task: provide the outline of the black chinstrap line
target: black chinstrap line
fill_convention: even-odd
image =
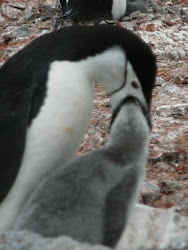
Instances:
[[[131,102],[135,103],[136,105],[140,107],[141,110],[147,121],[148,125],[151,131],[152,126],[151,125],[151,121],[150,117],[149,110],[145,108],[142,104],[139,99],[133,96],[128,96],[124,98],[123,98],[115,109],[112,115],[110,126],[111,129],[112,125],[114,122],[123,105],[126,103]]]
[[[127,74],[127,70],[125,70],[124,76],[124,80],[122,85],[120,86],[121,87],[115,90],[111,93],[108,95],[110,96],[121,90],[123,87],[124,89],[124,87],[126,84]],[[127,59],[126,62],[125,68],[127,69]]]

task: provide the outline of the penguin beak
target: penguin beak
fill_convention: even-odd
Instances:
[[[151,118],[149,109],[148,105],[147,107],[143,105],[140,101],[140,100],[135,97],[131,96],[128,96],[127,99],[131,100],[129,101],[134,101],[135,103],[140,109],[145,117],[146,120],[151,131],[152,127],[151,122]]]
[[[129,95],[130,96],[127,96],[121,100],[119,104],[114,111],[112,115],[112,117],[110,126],[111,128],[112,124],[120,109],[125,103],[132,102],[136,104],[137,106],[142,112],[147,122],[150,129],[150,130],[152,129],[151,120],[150,116],[149,107],[142,104],[142,103],[137,97]]]

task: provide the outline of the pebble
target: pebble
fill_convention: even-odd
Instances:
[[[36,19],[39,15],[39,14],[38,10],[33,8],[30,12],[30,10],[26,12],[24,17],[26,21],[32,21]]]
[[[136,19],[141,13],[140,11],[135,11],[131,13],[130,16],[132,19]]]
[[[12,39],[23,38],[23,37],[27,37],[29,36],[31,32],[29,28],[25,25],[24,25],[22,26],[21,26],[13,31],[10,36],[11,36]]]
[[[50,5],[44,4],[45,5],[41,5],[41,9],[49,14],[49,15],[53,16],[53,15],[57,14],[57,9]]]
[[[115,21],[113,20],[106,20],[104,21],[108,24],[112,24],[111,25],[115,24]]]
[[[141,187],[141,191],[140,194],[142,198],[144,204],[147,204],[151,202],[159,199],[160,197],[160,188],[155,184],[151,182],[144,182]]]
[[[181,188],[179,184],[173,181],[168,181],[164,180],[160,182],[159,181],[160,192],[164,194],[168,195],[177,191],[181,189],[179,188]]]
[[[61,28],[63,24],[63,20],[61,18],[61,20],[56,18],[54,19],[52,19],[51,24],[51,31],[60,29]]]
[[[137,0],[133,2],[128,1],[130,2],[127,3],[126,16],[127,16],[134,12],[139,11],[142,13],[147,13],[148,9],[147,5],[143,2],[141,0]]]
[[[123,22],[130,21],[133,19],[129,16],[125,16],[123,17],[122,17],[121,21]]]
[[[187,19],[188,15],[188,12],[187,12],[182,8],[180,8],[179,13],[182,17],[186,17]]]
[[[179,238],[181,239],[177,239],[177,240],[172,242],[170,245],[170,246],[173,250],[177,250],[188,249],[188,243],[184,240],[186,239],[181,238],[183,239]]]
[[[156,77],[155,86],[161,86],[167,83],[166,82],[164,79],[163,79],[159,77]]]
[[[106,24],[108,24],[104,21],[101,21],[99,24],[101,25]]]

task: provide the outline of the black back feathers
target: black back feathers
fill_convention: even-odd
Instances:
[[[69,18],[75,22],[80,21],[100,20],[103,19],[112,19],[111,9],[112,9],[113,0],[69,0],[66,4],[64,0],[60,0],[61,5],[64,13],[64,17]]]
[[[38,79],[40,76],[40,83],[46,79],[46,74],[48,70],[49,64],[55,60],[60,60],[77,61],[100,53],[111,47],[120,46],[125,51],[127,59],[130,61],[138,77],[141,82],[146,99],[149,102],[151,95],[151,90],[153,86],[156,69],[155,58],[148,45],[141,39],[132,32],[122,28],[113,26],[102,25],[98,26],[78,26],[66,27],[62,29],[42,36],[31,43],[5,63],[0,70],[0,82],[4,82],[6,86],[10,84],[21,87],[23,83],[26,89],[32,87],[33,91],[38,83]],[[11,76],[7,73],[11,71]],[[14,85],[12,82],[13,79]]]

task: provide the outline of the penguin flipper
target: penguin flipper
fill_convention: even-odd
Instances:
[[[0,178],[0,203],[2,202],[8,193],[12,186],[18,173],[22,158],[24,150],[26,135],[26,128],[27,130],[29,112],[26,106],[21,110],[5,114],[5,112],[0,113],[0,173],[1,171]]]

